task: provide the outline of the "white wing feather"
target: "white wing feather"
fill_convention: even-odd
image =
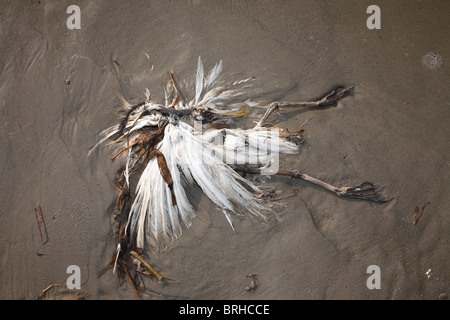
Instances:
[[[197,184],[211,201],[219,207],[232,227],[231,213],[247,213],[265,219],[270,211],[253,194],[262,192],[258,187],[238,174],[229,164],[245,164],[250,159],[258,159],[260,165],[268,166],[279,153],[298,153],[298,146],[281,138],[269,129],[251,130],[234,129],[208,130],[201,134],[196,134],[192,125],[169,118],[170,123],[166,127],[163,140],[156,146],[164,156],[173,181],[173,192],[177,202],[176,206],[172,206],[172,194],[161,174],[156,158],[149,160],[138,181],[135,197],[131,207],[126,228],[128,234],[136,237],[136,245],[142,249],[147,242],[156,253],[182,235],[182,225],[189,227],[196,213],[186,194],[185,188]],[[215,65],[205,78],[203,64],[199,56],[196,76],[195,91],[195,98],[186,105],[178,108],[184,108],[202,105],[220,108],[234,106],[243,93],[242,86],[253,78],[236,81],[229,86],[216,86],[222,69],[222,61]],[[123,142],[132,137],[136,137],[139,129],[153,125],[161,118],[148,115],[140,117],[145,110],[156,110],[149,101],[145,106],[141,107],[130,114],[126,126],[129,130],[115,142]],[[100,132],[100,139],[90,152],[119,132],[119,124]],[[129,170],[137,163],[131,148],[127,151],[125,174],[126,182],[129,186]],[[166,89],[165,94],[166,108],[170,94]],[[145,93],[147,100],[151,93],[146,89]]]
[[[201,60],[201,57],[199,57],[198,60],[198,64],[196,78],[196,83],[195,90],[196,88],[195,101],[195,105],[197,105],[200,100],[201,94],[203,90],[204,76],[204,71],[203,64]]]

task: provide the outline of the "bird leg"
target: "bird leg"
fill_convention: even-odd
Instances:
[[[334,89],[334,90],[321,99],[316,101],[300,102],[296,103],[284,102],[275,102],[271,103],[266,111],[260,121],[255,124],[254,130],[262,127],[267,119],[273,111],[279,108],[288,107],[296,107],[300,108],[305,107],[319,107],[333,105],[337,103],[337,102],[350,94],[354,90],[354,85],[345,89],[339,88]]]
[[[374,202],[383,203],[387,201],[381,194],[377,192],[377,187],[370,182],[364,182],[358,185],[349,187],[336,187],[330,184],[315,178],[303,173],[296,171],[278,171],[275,175],[285,176],[289,176],[293,178],[300,179],[312,183],[341,197],[353,198],[357,199],[366,200]],[[239,167],[234,170],[242,173],[261,174],[260,169],[253,169],[247,168]]]
[[[174,80],[173,74],[169,72],[169,75],[172,86],[172,88],[175,92],[175,98],[174,98],[171,106],[170,109],[173,109],[176,104],[179,97],[179,94],[176,86]]]
[[[325,189],[334,193],[339,196],[343,197],[352,198],[371,201],[381,203],[383,203],[387,201],[381,194],[377,192],[377,187],[370,182],[364,182],[358,185],[349,187],[336,187],[303,173],[295,172],[295,170],[291,176],[294,178],[303,179],[301,180],[307,181]]]
[[[112,160],[113,160],[118,157],[121,153],[129,149],[130,148],[131,148],[137,144],[138,144],[139,141],[136,141],[134,142],[130,145],[129,145],[126,147],[122,149],[114,155],[111,159]]]
[[[173,109],[176,104],[180,96],[184,103],[185,101],[185,100],[181,93],[179,91],[176,85],[173,74],[169,72],[169,75],[173,90],[174,90],[176,95],[174,99],[170,108],[171,109]]]

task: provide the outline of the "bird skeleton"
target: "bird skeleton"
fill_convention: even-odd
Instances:
[[[147,246],[157,253],[182,235],[183,225],[189,228],[196,212],[186,193],[186,189],[196,185],[223,213],[232,226],[232,214],[247,214],[266,220],[270,212],[260,188],[242,174],[277,174],[308,181],[340,196],[380,202],[385,202],[372,183],[366,182],[354,187],[336,187],[303,173],[279,171],[276,164],[279,154],[298,154],[302,130],[291,132],[274,127],[265,127],[266,120],[275,109],[282,108],[322,107],[335,104],[353,91],[353,87],[338,88],[319,100],[299,103],[274,102],[267,106],[267,110],[253,128],[215,128],[210,125],[246,115],[248,111],[242,110],[243,106],[251,106],[250,101],[242,101],[243,94],[251,78],[236,81],[230,84],[223,84],[218,80],[222,70],[222,62],[215,65],[209,73],[205,73],[202,61],[199,56],[195,84],[195,95],[188,102],[177,86],[171,73],[163,104],[150,100],[150,91],[146,89],[146,100],[133,106],[123,98],[124,107],[121,121],[100,133],[100,138],[90,152],[108,141],[113,148],[113,160],[121,158],[125,163],[121,176],[116,182],[119,188],[117,208],[123,214],[119,226],[119,243],[114,261],[115,266],[120,255],[129,250],[143,250]],[[130,185],[130,177],[136,173],[141,173],[134,191]]]

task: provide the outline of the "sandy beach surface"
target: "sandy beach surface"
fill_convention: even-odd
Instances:
[[[279,219],[266,224],[247,218],[234,220],[234,232],[223,215],[199,192],[198,214],[191,227],[169,249],[157,255],[149,252],[144,257],[159,272],[176,280],[145,279],[144,299],[440,299],[450,292],[450,86],[450,27],[450,4],[447,0],[375,1],[381,11],[381,29],[367,28],[369,1],[208,1],[200,0],[178,1],[26,1],[0,1],[0,16],[0,299],[36,299],[46,287],[51,286],[44,298],[59,298],[74,294],[89,299],[136,299],[128,282],[121,287],[112,271],[97,279],[97,273],[114,255],[117,235],[112,213],[117,193],[114,182],[120,164],[111,161],[107,148],[87,156],[88,150],[96,142],[99,132],[115,123],[120,101],[114,93],[115,89],[136,104],[144,99],[147,86],[154,97],[162,100],[170,71],[179,79],[193,80],[199,55],[207,70],[223,59],[223,79],[255,77],[250,93],[262,101],[303,101],[322,96],[338,85],[355,85],[355,93],[334,106],[316,110],[282,110],[270,118],[270,122],[295,131],[303,124],[305,141],[299,156],[281,157],[281,169],[298,170],[342,187],[372,180],[391,201],[381,204],[343,199],[307,183],[283,177],[266,177],[257,183],[275,187],[279,195],[296,195],[273,203]],[[81,290],[69,290],[66,285],[70,265],[80,266]],[[80,6],[81,29],[69,29],[66,23],[71,15],[65,11],[72,4]],[[50,241],[42,243],[34,208],[40,205]],[[368,289],[368,266],[380,267],[380,289]],[[412,223],[414,211],[430,201],[417,225]],[[257,289],[246,291],[253,273],[258,277]],[[250,117],[239,124],[249,127],[255,118]],[[260,109],[251,112],[260,116]]]

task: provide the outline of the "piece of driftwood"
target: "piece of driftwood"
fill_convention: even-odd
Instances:
[[[43,218],[42,211],[40,206],[39,206],[34,209],[36,214],[36,217],[40,233],[42,242],[44,244],[49,241],[48,236],[46,229],[45,223]]]
[[[131,251],[130,254],[140,261],[140,262],[158,278],[158,280],[162,280],[163,277],[152,267],[144,260],[140,257],[141,256],[134,251]]]
[[[415,210],[414,215],[413,223],[414,225],[418,223],[423,214],[425,209],[430,203],[431,202],[428,202],[424,204],[420,210],[419,207],[416,206]]]

